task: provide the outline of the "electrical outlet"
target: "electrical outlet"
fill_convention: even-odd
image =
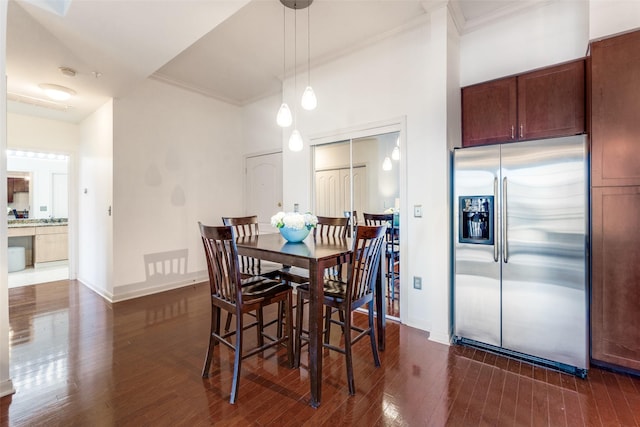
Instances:
[[[414,205],[414,217],[422,217],[422,206],[420,205]]]
[[[422,278],[417,276],[414,276],[413,279],[413,285],[414,289],[422,290]]]

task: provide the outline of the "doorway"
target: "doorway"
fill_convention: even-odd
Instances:
[[[13,149],[7,151],[7,183],[8,243],[9,247],[8,266],[8,282],[9,288],[61,280],[69,278],[69,251],[68,214],[69,208],[68,179],[69,159],[66,155]]]
[[[400,131],[395,131],[339,141],[313,145],[314,203],[314,211],[317,215],[328,216],[342,216],[349,213],[355,213],[355,224],[365,224],[364,214],[391,214],[394,219],[389,222],[388,227],[399,229],[400,187]],[[387,317],[400,319],[401,274],[399,233],[391,233],[390,242],[385,246],[391,250],[396,249],[386,261]]]

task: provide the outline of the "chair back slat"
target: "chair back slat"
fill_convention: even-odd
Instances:
[[[386,225],[378,226],[358,226],[356,229],[356,236],[353,243],[352,259],[347,281],[347,293],[349,301],[356,301],[364,297],[373,293],[374,285],[380,263],[380,256],[385,237]]]
[[[216,298],[232,304],[241,303],[241,281],[238,260],[234,229],[230,226],[207,226],[199,223],[200,230],[205,252],[209,274],[211,294],[212,298]]]
[[[318,219],[316,227],[314,229],[314,237],[326,238],[329,237],[343,239],[347,237],[347,229],[349,221],[349,218],[345,217],[330,217],[318,216],[317,219]]]
[[[255,236],[259,234],[259,227],[257,215],[238,217],[222,217],[223,225],[233,227],[233,229],[237,238]],[[259,275],[261,271],[261,264],[260,260],[252,257],[243,256],[239,256],[240,271],[245,273],[247,275]]]

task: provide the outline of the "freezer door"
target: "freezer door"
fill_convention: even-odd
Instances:
[[[502,213],[504,217],[502,259],[502,346],[508,349],[581,368],[587,368],[587,332],[586,251],[587,211],[586,146],[584,136],[577,136],[503,145],[502,150]]]
[[[463,211],[466,199],[484,200],[493,197],[493,215],[491,229],[497,231],[499,207],[496,202],[499,198],[497,192],[499,188],[500,146],[490,146],[467,148],[454,151],[454,196],[453,200],[454,222],[454,249],[455,253],[454,296],[455,336],[462,337],[497,346],[501,344],[500,291],[500,267],[498,241],[498,234],[494,232],[493,239],[490,243],[485,239],[467,239],[459,233],[465,228],[461,226],[461,221],[473,220]]]

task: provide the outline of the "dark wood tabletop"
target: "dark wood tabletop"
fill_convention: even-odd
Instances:
[[[290,266],[295,266],[308,269],[310,280],[309,339],[309,364],[311,388],[311,402],[312,407],[319,407],[321,400],[322,360],[323,294],[323,278],[325,269],[349,261],[353,241],[349,238],[344,239],[334,238],[315,238],[310,235],[301,243],[289,243],[278,233],[246,237],[238,238],[236,242],[239,255],[249,256]],[[381,258],[381,264],[375,291],[377,316],[376,317],[378,344],[380,350],[384,350],[385,338],[385,308],[382,281],[384,264]]]

